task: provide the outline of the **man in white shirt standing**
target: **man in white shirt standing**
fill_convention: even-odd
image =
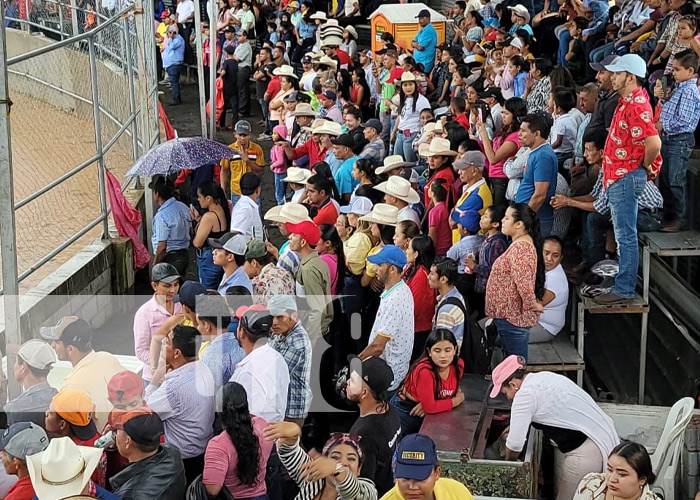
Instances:
[[[561,239],[556,236],[551,236],[544,239],[542,252],[545,265],[545,293],[542,299],[544,309],[538,322],[531,328],[528,343],[532,344],[551,341],[560,332],[564,325],[569,294],[568,279],[561,265],[563,245]]]
[[[177,22],[179,26],[179,31],[185,43],[184,64],[190,64],[194,62],[194,56],[190,41],[193,28],[194,12],[195,6],[193,0],[178,0],[176,10]]]
[[[273,318],[269,311],[259,304],[249,307],[238,308],[235,315],[240,318],[237,333],[238,340],[246,355],[244,359],[236,365],[231,381],[241,384],[246,390],[250,412],[270,422],[284,420],[287,406],[288,391],[290,379],[287,365],[281,354],[275,350],[267,343],[271,333]]]
[[[251,171],[242,175],[240,182],[241,196],[234,207],[231,219],[231,231],[239,233],[245,236],[246,240],[251,239],[257,239],[264,240],[263,227],[258,203],[261,193],[261,180],[259,176]]]
[[[394,245],[385,245],[380,252],[367,258],[370,263],[377,265],[377,276],[384,284],[385,291],[381,295],[381,299],[374,324],[369,339],[369,345],[359,354],[360,360],[371,356],[375,356],[383,358],[391,369],[394,375],[393,381],[388,390],[390,398],[395,394],[408,371],[414,340],[414,303],[411,290],[401,278],[402,273],[406,263],[406,256],[400,248]]]

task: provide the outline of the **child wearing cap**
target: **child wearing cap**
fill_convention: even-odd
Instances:
[[[458,269],[459,273],[464,273],[471,274],[471,270],[465,268],[465,259],[468,255],[477,256],[485,236],[479,234],[481,217],[477,211],[469,210],[462,212],[456,210],[452,213],[451,218],[457,225],[457,229],[462,238],[459,241],[453,244],[447,252],[447,256],[458,263]]]

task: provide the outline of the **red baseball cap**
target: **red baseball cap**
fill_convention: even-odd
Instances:
[[[235,313],[235,317],[241,319],[243,315],[249,311],[266,311],[266,309],[263,305],[259,304],[255,304],[250,306],[241,306],[236,309]]]
[[[296,224],[290,223],[286,223],[286,229],[291,233],[300,235],[304,239],[312,246],[316,246],[320,238],[320,231],[318,227],[314,222],[304,221]]]
[[[140,376],[133,372],[128,370],[124,370],[114,375],[109,381],[107,385],[108,395],[109,399],[117,401],[134,397],[141,395],[144,389],[143,382]]]

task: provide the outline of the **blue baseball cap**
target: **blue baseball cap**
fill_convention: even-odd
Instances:
[[[397,450],[395,471],[394,476],[398,479],[412,479],[418,481],[422,481],[428,478],[433,471],[438,461],[436,446],[432,439],[429,436],[421,434],[411,434],[404,437],[400,442]]]
[[[482,22],[483,26],[489,26],[494,28],[498,28],[499,26],[499,22],[498,18],[494,17],[486,19],[485,18]]]
[[[481,216],[476,211],[472,210],[468,210],[464,211],[454,210],[451,215],[451,219],[455,222],[461,225],[465,228],[472,234],[476,234],[480,229],[480,220]]]
[[[605,69],[612,72],[620,72],[625,71],[641,78],[645,78],[647,69],[645,61],[639,56],[635,54],[627,54],[620,57],[613,63],[605,66]]]
[[[402,269],[406,264],[407,262],[406,256],[402,249],[394,245],[387,245],[382,248],[380,252],[374,255],[366,257],[368,261],[376,265],[387,263],[398,267]]]

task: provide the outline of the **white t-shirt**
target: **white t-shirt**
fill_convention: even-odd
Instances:
[[[564,326],[569,293],[568,281],[561,264],[545,274],[545,288],[556,295],[550,303],[546,305],[540,317],[539,324],[546,330],[554,336],[558,334]]]
[[[550,144],[553,144],[556,140],[558,135],[562,135],[563,137],[561,145],[554,149],[555,153],[566,153],[573,152],[578,128],[576,120],[570,112],[555,118],[550,135]]]
[[[527,374],[513,400],[511,411],[510,431],[506,443],[508,449],[518,452],[524,448],[531,422],[563,429],[575,430],[584,434],[596,444],[603,457],[607,457],[611,451],[620,441],[612,419],[599,408],[590,395],[565,376],[546,371]]]
[[[423,109],[430,108],[430,104],[426,97],[420,94],[419,95],[414,111],[413,101],[412,97],[407,98],[401,111],[400,120],[398,127],[399,131],[409,130],[411,133],[415,133],[419,132],[421,128],[420,121],[420,113]]]
[[[409,205],[405,206],[405,207],[398,211],[397,222],[400,222],[404,220],[409,220],[413,221],[420,226],[420,220],[417,212]]]
[[[407,374],[413,347],[414,335],[414,307],[413,297],[410,289],[402,279],[391,288],[382,293],[380,303],[369,339],[369,343],[373,342],[377,335],[381,335],[389,339],[381,356],[393,370],[394,378],[389,390],[397,389]]]
[[[305,73],[302,76],[300,83],[304,91],[309,91],[313,90],[313,82],[316,76],[317,76],[317,72],[312,70],[311,72]]]
[[[283,421],[286,413],[288,389],[290,381],[288,367],[282,355],[266,344],[252,350],[244,359],[237,364],[230,381],[240,383],[246,390],[249,407],[251,413],[264,419],[269,422]]]
[[[191,0],[185,0],[182,2],[178,3],[176,8],[177,18],[178,23],[183,23],[187,17],[194,13],[194,2]]]
[[[248,196],[241,196],[233,208],[231,219],[231,231],[239,232],[248,238],[263,239],[263,228],[259,210],[257,203]]]
[[[359,8],[359,4],[358,0],[346,0],[344,6],[344,12],[346,17],[356,16],[360,15]],[[353,13],[356,7],[355,4],[357,4],[357,8],[358,8],[357,12]]]

